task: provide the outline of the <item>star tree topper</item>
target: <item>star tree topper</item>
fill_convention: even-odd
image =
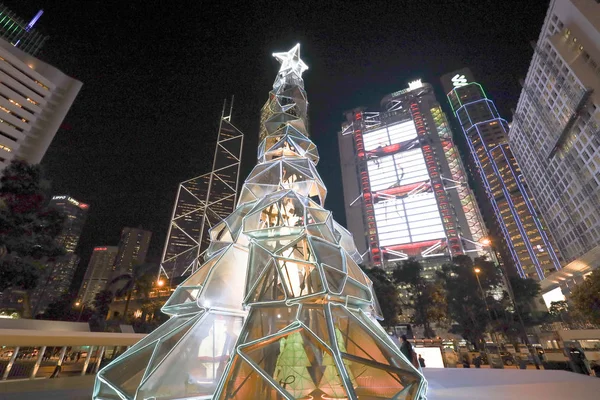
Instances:
[[[303,72],[307,70],[308,66],[300,59],[300,45],[298,42],[292,49],[287,52],[273,53],[273,55],[281,64],[279,72],[280,75],[286,75],[290,73],[295,73],[299,77],[301,77]]]

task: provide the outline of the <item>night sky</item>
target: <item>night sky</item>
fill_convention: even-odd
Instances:
[[[310,68],[304,75],[309,102],[310,131],[322,155],[318,168],[330,192],[325,206],[334,212],[335,219],[345,224],[337,139],[344,111],[363,105],[376,110],[382,96],[407,87],[407,81],[420,78],[439,87],[439,76],[468,65],[508,121],[520,93],[519,79],[524,78],[533,52],[529,41],[537,39],[549,1],[512,2],[475,0],[469,1],[292,1],[184,1],[4,0],[4,4],[28,20],[42,7],[45,11],[36,28],[51,36],[39,57],[85,83],[42,163],[53,185],[53,194],[67,194],[92,206],[80,243],[81,267],[86,267],[93,245],[117,245],[122,226],[140,226],[153,232],[150,256],[158,262],[164,244],[178,183],[209,171],[223,99],[236,95],[232,122],[247,134],[242,173],[244,179],[255,162],[259,114],[279,67],[271,53],[289,50],[297,41],[301,43],[301,56]]]

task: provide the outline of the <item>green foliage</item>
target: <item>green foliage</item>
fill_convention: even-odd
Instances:
[[[96,294],[92,302],[93,312],[89,319],[89,324],[93,331],[104,331],[106,326],[105,321],[110,308],[110,305],[112,301],[114,296],[112,291],[108,290],[102,290]]]
[[[600,324],[600,270],[595,270],[581,283],[577,285],[571,293],[570,299],[576,311],[590,322],[593,324]]]
[[[530,278],[524,279],[517,277],[509,277],[513,292],[515,305],[520,313],[525,326],[534,326],[548,321],[549,315],[547,312],[539,312],[532,309],[531,304],[537,298],[541,292],[541,288],[540,283]]]
[[[114,278],[110,283],[110,285],[118,284],[120,282],[124,282],[123,286],[116,290],[115,293],[116,297],[126,296],[126,302],[122,318],[127,318],[127,313],[132,296],[134,292],[137,292],[140,297],[147,300],[157,275],[158,269],[156,265],[148,263],[133,265],[132,272],[120,275]]]
[[[398,285],[407,293],[407,300],[402,306],[412,309],[411,322],[418,326],[422,326],[424,330],[424,335],[427,339],[435,337],[435,333],[432,328],[432,324],[445,325],[447,314],[447,304],[441,284],[429,282],[422,277],[423,266],[419,262],[413,259],[409,259],[398,264],[393,272],[393,280]]]
[[[48,305],[48,306],[44,313],[35,317],[40,319],[49,320],[76,321],[78,318],[80,310],[75,310],[74,308],[75,300],[76,302],[75,296],[69,293],[64,293],[56,300]]]
[[[457,256],[449,263],[444,265],[439,275],[445,289],[449,318],[456,322],[451,331],[460,335],[477,347],[480,347],[483,341],[489,319],[484,299],[492,301],[493,297],[488,294],[490,290],[497,288],[501,281],[501,276],[498,269],[493,263],[481,258],[476,259],[475,264],[469,256]],[[475,267],[479,268],[480,272],[476,276]],[[481,284],[481,290],[477,280],[478,276]]]
[[[373,287],[384,318],[382,325],[388,328],[394,326],[398,323],[398,316],[402,314],[402,311],[399,296],[398,288],[389,278],[384,270],[377,268],[368,269],[361,267],[373,283]]]
[[[64,215],[55,210],[44,207],[46,197],[44,193],[48,185],[42,178],[42,173],[39,165],[30,165],[22,161],[12,161],[4,170],[0,182],[0,242],[4,248],[0,252],[0,291],[10,288],[17,288],[27,290],[34,288],[37,284],[44,261],[57,257],[64,254],[64,249],[56,243],[55,239],[61,231],[65,219]]]

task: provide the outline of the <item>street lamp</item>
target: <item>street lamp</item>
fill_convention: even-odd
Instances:
[[[499,263],[505,278],[505,281],[507,288],[509,296],[513,304],[516,313],[519,320],[519,324],[521,328],[523,337],[525,344],[528,348],[532,356],[536,369],[540,369],[537,356],[529,340],[525,326],[521,315],[516,303],[511,283],[504,265],[501,263]],[[487,238],[483,238],[480,242],[481,243],[487,242],[487,245],[491,245],[491,240]]]
[[[479,278],[479,274],[481,273],[481,269],[475,266],[474,270],[478,285],[480,289],[483,300],[488,314],[488,319],[491,327],[492,321],[492,319],[490,310],[487,302],[486,295],[483,289]]]
[[[160,287],[164,286],[164,282],[165,283],[162,279],[159,279],[157,282],[157,286]]]

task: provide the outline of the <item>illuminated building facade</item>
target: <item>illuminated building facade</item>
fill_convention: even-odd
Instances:
[[[341,159],[346,218],[349,230],[354,235],[358,249],[369,263],[376,266],[413,257],[441,264],[450,257],[463,254],[474,256],[488,255],[480,242],[486,238],[486,231],[472,192],[468,186],[466,174],[444,113],[435,97],[432,86],[419,80],[410,83],[408,88],[387,96],[381,101],[382,112],[370,112],[360,109],[349,112],[338,138]]]
[[[137,228],[126,227],[122,229],[121,236],[118,246],[118,250],[112,270],[112,278],[123,274],[127,274],[132,272],[134,266],[145,262],[150,242],[152,236],[152,232]]]
[[[35,56],[48,38],[48,37],[35,30],[34,26],[44,12],[41,10],[28,22],[20,18],[7,7],[0,3],[0,37],[7,41],[13,46],[27,53]]]
[[[454,88],[448,93],[448,98],[466,139],[470,154],[469,158],[480,184],[484,189],[479,197],[481,203],[489,202],[496,220],[492,222],[500,233],[503,240],[501,253],[506,265],[513,265],[520,277],[541,280],[548,274],[562,268],[556,251],[540,217],[534,200],[530,195],[524,178],[508,144],[508,123],[501,118],[493,102],[488,99],[481,85],[470,81],[453,82]]]
[[[225,116],[225,105],[222,112],[213,162],[212,171],[208,173],[181,183],[179,187],[162,259],[160,271],[161,279],[166,278],[167,282],[179,283],[183,276],[187,276],[195,270],[210,242],[208,231],[234,210],[237,199],[239,175],[244,136],[231,122],[232,107],[229,108],[229,116]]]
[[[60,71],[15,47],[5,40],[0,38],[0,171],[15,157],[33,164],[39,163],[42,159],[81,87],[82,83],[64,74]]]
[[[551,275],[542,284],[543,292],[560,287],[567,296],[573,286],[594,269],[600,267],[600,7],[596,0],[551,0],[523,86],[509,133],[509,142],[529,185],[529,189],[539,204],[541,212],[566,264],[563,270]]]
[[[301,73],[308,68],[300,59],[298,45],[288,52],[273,54],[282,63],[267,104],[270,114],[261,124],[266,132],[259,146],[258,162],[244,184],[235,210],[210,231],[211,243],[205,254],[205,262],[177,288],[161,310],[172,317],[98,373],[93,399],[272,399],[421,400],[425,398],[426,381],[419,371],[414,368],[375,319],[381,313],[373,291],[373,284],[356,263],[361,261],[351,235],[332,219],[332,214],[322,207],[327,192],[315,168],[320,156],[308,133],[306,95]]]
[[[56,238],[57,243],[65,248],[66,254],[47,264],[32,297],[32,305],[34,314],[41,312],[52,302],[56,300],[64,293],[68,292],[76,269],[79,263],[79,258],[75,253],[89,210],[89,205],[79,201],[67,195],[61,195],[57,196],[53,196],[48,207],[58,210],[66,216],[61,233]]]
[[[96,246],[93,250],[78,296],[77,300],[80,304],[87,307],[91,305],[97,293],[105,289],[107,286],[112,273],[118,251],[118,246]]]

